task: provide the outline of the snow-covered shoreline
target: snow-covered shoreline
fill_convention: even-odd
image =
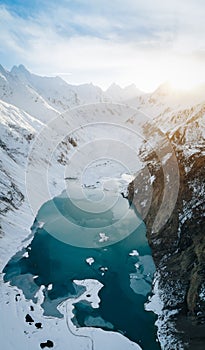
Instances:
[[[106,347],[118,350],[141,349],[138,345],[130,341],[119,333],[112,332],[108,332],[90,327],[77,329],[71,321],[72,316],[72,300],[64,301],[59,308],[64,315],[63,319],[43,316],[43,310],[40,305],[42,300],[41,297],[42,290],[38,291],[38,301],[36,305],[30,301],[26,301],[21,291],[17,287],[13,287],[3,281],[3,274],[1,273],[0,285],[1,301],[1,320],[3,321],[0,328],[0,336],[2,347],[7,350],[13,350],[14,345],[16,349],[25,348],[36,349],[41,343],[51,339],[55,345],[56,349],[64,349],[66,343],[74,350],[85,349],[93,349],[102,350]],[[34,220],[34,217],[30,208],[27,198],[25,200],[19,209],[11,210],[7,212],[2,221],[2,226],[3,236],[1,239],[1,256],[0,265],[1,271],[9,260],[16,252],[21,250],[29,244],[33,237],[30,230]],[[91,295],[90,301],[96,304],[99,302],[97,285],[98,287],[99,282],[86,280],[80,282],[86,286],[86,291],[75,301],[84,300],[86,293]],[[31,315],[35,322],[42,323],[44,329],[37,329],[34,324],[30,325],[25,322],[25,318],[26,314]],[[58,189],[54,186],[54,193],[59,194]],[[35,311],[30,311],[31,305]]]

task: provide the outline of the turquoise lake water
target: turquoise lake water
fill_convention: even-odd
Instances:
[[[56,307],[60,302],[74,296],[78,296],[84,291],[84,287],[75,284],[73,280],[94,279],[104,284],[99,293],[100,302],[99,307],[94,309],[88,301],[82,301],[75,304],[73,323],[79,327],[84,326],[99,327],[99,319],[102,319],[101,328],[122,333],[126,337],[140,345],[142,349],[151,350],[159,350],[159,346],[156,340],[156,328],[154,324],[156,317],[152,312],[145,311],[144,304],[151,292],[151,287],[155,268],[146,237],[146,227],[129,202],[118,193],[110,191],[103,193],[98,189],[87,188],[82,192],[80,188],[76,188],[69,199],[66,192],[43,205],[39,211],[32,228],[33,238],[28,247],[17,253],[8,263],[4,269],[4,281],[16,286],[22,290],[26,299],[36,301],[36,293],[43,284],[45,288],[45,299],[43,304],[44,314],[48,316],[63,317]],[[46,288],[52,284],[52,289]]]

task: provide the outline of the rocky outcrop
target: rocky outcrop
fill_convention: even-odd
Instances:
[[[205,336],[205,230],[205,204],[204,200],[205,190],[205,171],[204,167],[205,161],[203,129],[204,131],[204,115],[202,111],[180,126],[173,132],[167,132],[168,140],[174,152],[169,157],[166,166],[169,171],[168,182],[165,170],[164,154],[166,149],[164,141],[158,142],[155,149],[150,150],[147,141],[141,151],[141,157],[145,165],[144,169],[138,173],[135,179],[129,186],[129,200],[133,201],[138,211],[144,219],[147,227],[147,236],[157,268],[159,279],[159,290],[160,297],[163,302],[163,314],[170,312],[170,317],[164,325],[164,336],[172,334],[176,343],[164,345],[163,349],[194,349],[199,350],[204,348]],[[177,179],[179,183],[177,199],[172,212],[169,212],[169,203],[173,203],[173,194],[176,193]],[[149,133],[153,133],[153,126],[148,125],[147,139],[149,139]],[[169,215],[165,223],[160,223],[161,217],[166,217],[167,211]],[[165,192],[170,194],[163,206]],[[177,160],[177,168],[174,174],[175,160]],[[156,217],[159,229],[156,231]],[[169,184],[170,175],[173,183]],[[150,188],[150,179],[153,185]],[[163,157],[158,156],[163,152]],[[156,128],[155,133],[159,133]]]

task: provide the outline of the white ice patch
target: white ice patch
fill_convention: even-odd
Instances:
[[[43,227],[45,223],[41,221],[38,222],[38,227],[41,228]]]
[[[92,265],[94,262],[94,258],[91,257],[86,259],[87,264]]]
[[[140,265],[139,263],[136,263],[134,264],[136,269],[139,269]]]
[[[28,256],[28,252],[25,252],[22,257],[28,258],[29,254]]]
[[[105,236],[107,235],[104,233],[99,233],[100,238],[99,241],[101,243],[105,242],[109,240],[109,236]]]
[[[139,256],[139,252],[136,250],[131,250],[133,251],[128,254],[131,256]]]
[[[154,283],[153,282],[154,287],[153,290],[153,294],[150,298],[149,296],[148,302],[145,305],[145,309],[148,311],[152,311],[156,314],[159,315],[161,314],[163,309],[163,305],[164,305],[160,297],[159,282],[159,277],[156,273]]]
[[[150,180],[150,184],[152,185],[156,178],[156,176],[154,175],[152,175],[149,180]]]
[[[47,288],[48,291],[52,290],[53,286],[52,284],[49,284]]]
[[[109,270],[108,269],[107,267],[106,267],[101,267],[100,270],[104,272]]]

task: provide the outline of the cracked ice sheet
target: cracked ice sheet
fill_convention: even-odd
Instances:
[[[86,294],[91,294],[89,301],[92,303],[93,307],[97,307],[100,301],[98,293],[102,286],[98,281],[92,280],[74,281],[78,284],[86,286],[86,291],[80,297],[67,300],[59,306],[60,311],[66,316],[62,319],[51,317],[43,317],[43,311],[40,305],[42,300],[42,288],[38,293],[38,301],[36,305],[31,301],[25,301],[24,297],[21,291],[16,288],[11,287],[7,284],[4,284],[1,279],[0,284],[1,284],[0,295],[2,303],[1,308],[1,314],[0,337],[2,350],[19,350],[24,349],[35,350],[40,348],[40,343],[50,340],[54,343],[55,350],[63,350],[67,344],[73,350],[102,350],[106,349],[119,350],[140,350],[141,348],[136,344],[130,341],[122,335],[114,332],[108,332],[103,330],[90,327],[76,328],[71,321],[73,307],[73,303],[82,300],[86,300]],[[25,317],[28,313],[35,321],[31,324],[25,322]],[[42,329],[38,329],[34,326],[36,322],[42,322]],[[34,311],[31,311],[30,306],[33,306]],[[18,294],[17,301],[15,300]]]

